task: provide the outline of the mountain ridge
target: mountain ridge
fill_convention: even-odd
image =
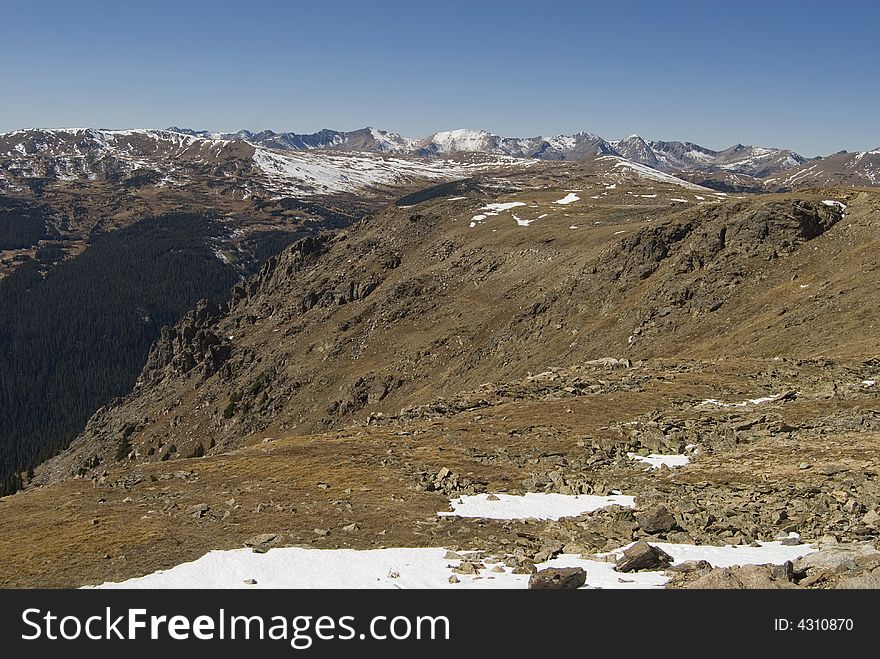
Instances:
[[[880,180],[880,149],[850,153],[843,151],[830,156],[808,159],[789,149],[736,144],[718,151],[691,142],[647,140],[636,134],[610,141],[593,133],[518,138],[501,136],[484,130],[462,129],[440,131],[416,140],[372,127],[348,131],[325,129],[309,134],[240,130],[230,134],[171,126],[167,129],[25,129],[0,134],[0,191],[13,192],[50,182],[77,183],[98,179],[154,183],[158,186],[181,187],[197,179],[229,190],[229,194],[245,197],[262,192],[304,195],[343,193],[372,194],[407,181],[463,178],[477,166],[526,166],[539,161],[578,163],[611,156],[706,187],[727,192],[771,192],[814,186],[874,187]]]

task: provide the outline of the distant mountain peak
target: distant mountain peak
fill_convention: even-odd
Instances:
[[[466,154],[527,159],[581,161],[604,155],[616,156],[661,172],[703,184],[711,184],[720,188],[753,190],[771,187],[802,185],[809,181],[828,186],[839,180],[849,185],[875,185],[880,179],[880,149],[806,159],[791,150],[747,145],[741,143],[716,151],[691,142],[647,140],[636,132],[616,141],[608,141],[596,134],[583,131],[567,135],[508,137],[477,128],[456,128],[413,139],[372,126],[349,131],[341,131],[325,128],[309,134],[241,129],[235,132],[217,132],[171,125],[166,129],[127,129],[119,130],[84,128],[26,129],[0,134],[0,187],[11,189],[9,181],[26,171],[53,178],[55,162],[63,162],[58,176],[71,181],[75,170],[89,165],[70,155],[71,150],[89,154],[90,159],[116,153],[121,145],[142,157],[169,150],[175,155],[211,152],[215,158],[239,149],[242,142],[268,152],[325,150],[360,153],[399,154],[403,156],[453,158]],[[45,157],[46,161],[33,169],[33,157]],[[91,171],[90,175],[101,176],[102,172]],[[152,146],[151,141],[163,146]]]

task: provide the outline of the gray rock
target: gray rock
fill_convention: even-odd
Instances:
[[[649,534],[665,533],[677,527],[677,523],[675,517],[671,514],[665,506],[660,505],[643,512],[635,515],[635,518],[642,530]]]
[[[537,569],[533,563],[529,562],[521,562],[512,570],[512,574],[533,574],[537,572]]]
[[[264,533],[251,538],[243,543],[247,547],[251,547],[255,553],[265,553],[270,547],[273,544],[280,539],[277,534],[269,533]]]
[[[459,566],[455,567],[452,571],[458,574],[473,575],[479,574],[479,570],[486,567],[481,563],[475,563],[467,561],[462,561]]]
[[[267,544],[272,542],[277,538],[277,534],[271,533],[263,533],[265,534],[260,534],[251,538],[244,542],[245,546],[251,547],[257,545]]]
[[[869,553],[859,557],[854,560],[859,568],[868,571],[876,571],[880,566],[880,552]]]
[[[186,513],[196,518],[200,518],[204,516],[211,508],[206,503],[202,503],[191,506],[186,509]]]
[[[792,561],[787,561],[781,565],[771,565],[771,578],[791,582],[794,580],[794,570]]]
[[[676,565],[671,565],[668,569],[670,572],[687,574],[695,572],[702,573],[706,573],[712,569],[711,564],[704,560],[689,560]]]
[[[658,570],[668,568],[673,559],[667,554],[657,547],[649,545],[646,541],[642,540],[637,542],[623,552],[623,556],[617,561],[615,569],[620,572],[627,572],[647,570]]]
[[[871,543],[856,543],[854,544],[841,544],[825,548],[805,556],[794,562],[794,573],[804,575],[810,570],[821,569],[836,571],[851,570],[857,568],[856,560],[878,553]]]
[[[573,568],[547,568],[534,573],[529,579],[528,589],[576,589],[584,585],[586,581],[586,572],[581,568],[575,567]]]
[[[794,589],[798,587],[784,578],[774,578],[773,574],[774,566],[765,565],[761,566],[750,565],[725,568],[716,568],[695,580],[681,586],[686,589]]]
[[[880,574],[876,570],[871,573],[865,573],[843,578],[834,586],[838,589],[880,589]]]

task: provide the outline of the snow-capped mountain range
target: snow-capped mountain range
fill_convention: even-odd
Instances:
[[[791,150],[784,149],[737,145],[721,151],[715,151],[690,142],[647,141],[638,135],[632,135],[621,140],[609,141],[595,134],[583,132],[570,135],[541,136],[526,138],[504,137],[482,130],[462,129],[439,132],[417,139],[406,138],[398,134],[370,127],[348,132],[324,130],[311,134],[239,131],[234,133],[220,133],[170,127],[169,131],[207,138],[230,140],[238,139],[268,148],[286,150],[325,149],[403,154],[407,155],[445,157],[467,153],[476,153],[551,160],[581,160],[601,155],[617,155],[665,172],[717,169],[757,177],[761,177],[795,167],[807,160]]]
[[[875,186],[880,180],[880,150],[841,154],[809,160],[790,150],[738,144],[720,151],[681,141],[648,141],[635,134],[613,142],[591,133],[523,138],[504,137],[481,130],[463,129],[439,132],[417,139],[369,127],[353,131],[324,130],[310,134],[241,131],[224,133],[173,127],[163,130],[29,129],[0,134],[0,190],[14,190],[34,181],[120,180],[133,175],[154,179],[154,185],[183,185],[194,176],[205,176],[233,185],[245,195],[250,181],[266,179],[264,189],[301,194],[323,194],[333,192],[359,192],[371,186],[396,186],[425,179],[447,179],[494,167],[525,166],[541,161],[585,161],[603,157],[619,158],[647,169],[680,177],[693,183],[725,190],[781,189],[807,185]]]
[[[792,150],[750,146],[738,144],[721,151],[714,151],[690,142],[646,141],[638,135],[632,135],[624,139],[610,143],[617,152],[628,159],[665,171],[710,170],[715,169],[752,176],[760,178],[769,174],[793,168],[807,160]]]
[[[499,136],[483,130],[460,129],[435,133],[419,139],[406,138],[398,134],[370,127],[348,132],[325,129],[313,134],[277,133],[268,130],[256,133],[244,130],[233,133],[223,133],[172,127],[168,131],[209,139],[242,140],[252,144],[279,150],[309,150],[322,149],[403,154],[424,157],[445,157],[469,153],[556,160],[578,160],[602,154],[615,154],[613,147],[601,137],[588,133],[580,133],[568,136],[560,135],[551,137],[513,138]]]
[[[808,159],[790,149],[738,144],[718,151],[687,141],[647,140],[636,134],[617,140],[608,140],[596,134],[585,132],[568,135],[540,136],[527,138],[505,137],[482,130],[462,129],[439,132],[415,139],[370,127],[348,132],[325,130],[310,134],[240,131],[233,133],[220,133],[171,127],[169,131],[216,139],[241,140],[267,148],[285,150],[316,150],[321,149],[395,154],[424,157],[452,157],[464,154],[489,154],[531,159],[580,161],[606,155],[616,155],[638,164],[713,186],[736,189],[765,189],[808,184],[872,186],[880,182],[880,163],[876,162],[879,149],[853,153],[842,152],[828,157]]]

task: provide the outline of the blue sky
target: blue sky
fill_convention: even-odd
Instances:
[[[221,130],[244,128],[311,132],[325,127],[347,130],[370,125],[414,137],[445,129],[468,127],[514,136],[590,131],[612,140],[636,132],[650,139],[687,139],[718,149],[737,142],[794,148],[807,156],[880,147],[880,46],[880,2],[751,2],[572,2],[548,0],[529,3],[444,0],[440,2],[291,2],[247,1],[53,2],[0,0],[2,82],[0,132],[29,126],[162,127],[173,125]]]

